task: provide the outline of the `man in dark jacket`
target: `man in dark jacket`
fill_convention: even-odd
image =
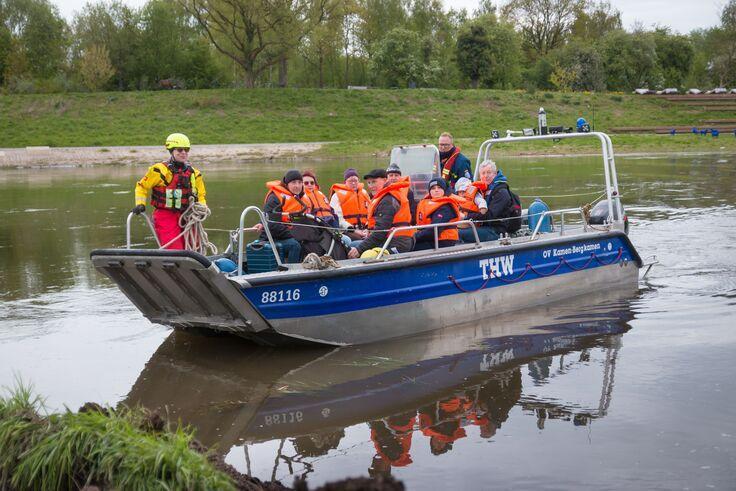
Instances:
[[[479,175],[482,181],[488,184],[488,188],[484,196],[488,205],[487,220],[490,220],[486,225],[490,230],[492,237],[484,240],[496,240],[503,233],[507,233],[507,221],[502,219],[510,217],[511,209],[513,205],[513,200],[510,194],[507,179],[492,160],[487,160],[479,165]]]
[[[369,225],[370,233],[363,241],[354,241],[348,255],[352,259],[360,257],[364,252],[376,247],[382,247],[389,234],[388,230],[395,227],[396,215],[405,212],[407,225],[411,218],[407,197],[404,204],[391,193],[380,194],[385,187],[389,186],[386,173],[383,169],[375,169],[364,176],[374,200],[371,204],[372,215],[369,214]],[[389,249],[395,248],[400,252],[410,252],[414,247],[413,231],[402,231],[396,233],[389,245]],[[392,186],[399,186],[398,182]]]
[[[402,177],[402,173],[400,167],[395,163],[391,163],[386,170],[388,184],[392,184],[398,181]],[[411,224],[414,225],[416,224],[416,216],[417,202],[415,199],[413,191],[410,186],[408,190],[408,195],[409,203],[411,211],[412,219]]]
[[[303,215],[308,210],[304,200],[302,174],[297,170],[289,170],[284,176],[279,184],[277,180],[268,185],[276,184],[275,188],[269,190],[263,207],[263,211],[269,222],[269,230],[274,240],[283,251],[288,263],[296,263],[301,261],[301,245],[292,234],[292,229],[288,222]],[[255,227],[262,231],[259,239],[267,241],[267,237],[260,222]]]
[[[464,177],[472,179],[471,165],[470,161],[467,157],[460,153],[460,148],[456,147],[452,136],[450,133],[445,132],[440,135],[438,142],[438,147],[440,155],[440,171],[441,175],[448,183],[450,187],[454,190],[455,184],[459,178]]]

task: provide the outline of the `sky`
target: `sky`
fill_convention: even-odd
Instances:
[[[622,12],[622,18],[625,28],[630,29],[635,23],[640,22],[645,27],[650,27],[654,25],[663,25],[671,27],[675,31],[685,34],[694,29],[711,27],[720,24],[719,16],[727,0],[611,0],[611,4]],[[58,6],[63,16],[69,20],[73,17],[75,11],[80,11],[88,0],[50,0]],[[478,6],[478,0],[443,0],[446,7],[452,7],[456,9],[465,8],[470,12]],[[138,7],[144,4],[146,0],[122,0],[128,5]]]

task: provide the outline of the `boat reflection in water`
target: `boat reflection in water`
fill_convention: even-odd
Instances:
[[[315,458],[339,447],[347,427],[367,422],[364,441],[371,440],[376,450],[368,471],[376,474],[412,464],[412,439],[417,453],[417,439],[428,439],[431,453],[437,455],[450,451],[456,441],[472,434],[489,440],[507,419],[513,406],[520,406],[522,414],[533,416],[540,430],[548,419],[561,418],[579,426],[605,415],[612,396],[614,369],[623,333],[627,331],[633,315],[629,305],[636,292],[620,291],[608,294],[592,294],[558,304],[496,317],[479,323],[384,343],[329,349],[276,350],[254,346],[235,338],[207,338],[174,331],[153,355],[123,403],[143,405],[196,428],[198,440],[226,455],[236,446],[244,446],[245,470],[250,472],[249,445],[272,440],[280,441],[272,476],[280,464],[288,464],[289,472],[311,473]],[[296,455],[286,456],[282,451],[288,442]],[[591,403],[567,403],[588,399]]]

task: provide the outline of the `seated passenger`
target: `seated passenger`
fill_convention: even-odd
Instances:
[[[410,183],[401,181],[389,185],[386,173],[383,169],[375,169],[363,177],[367,180],[368,186],[374,197],[370,204],[368,211],[368,228],[370,232],[368,236],[357,244],[354,243],[348,254],[350,258],[357,258],[366,251],[375,247],[382,247],[388,237],[390,229],[410,225],[411,215],[407,192]],[[389,250],[394,248],[399,252],[408,252],[412,250],[414,245],[414,230],[401,230],[394,233],[392,241],[388,245]]]
[[[306,170],[302,172],[304,189],[304,196],[309,208],[309,213],[319,218],[329,226],[338,228],[338,221],[326,197],[320,190],[314,171],[310,170]]]
[[[402,177],[401,168],[396,164],[392,162],[386,170],[387,177],[389,185],[399,181]],[[410,186],[407,194],[409,201],[411,212],[412,219],[411,224],[414,225],[416,224],[416,218],[417,202],[415,199],[413,191]],[[411,184],[409,176],[405,176],[404,179]]]
[[[435,224],[457,222],[461,217],[461,212],[455,198],[448,196],[449,186],[443,178],[438,177],[429,181],[429,194],[419,202],[417,209],[417,225]],[[435,249],[435,228],[426,228],[418,230],[415,236],[416,244],[414,250],[420,250]],[[438,243],[439,247],[449,247],[455,245],[459,238],[457,226],[437,227]]]
[[[301,245],[292,235],[292,226],[288,225],[293,219],[304,215],[308,208],[304,200],[302,176],[298,170],[289,170],[281,181],[271,181],[265,184],[268,189],[265,199],[263,209],[269,222],[269,230],[275,242],[281,245],[286,256],[285,263],[297,263],[301,261]],[[260,222],[255,227],[261,231],[261,240],[269,240]]]
[[[316,176],[312,170],[304,170],[303,175],[304,193],[309,205],[309,213],[318,219],[316,225],[321,225],[331,227],[336,230],[322,232],[329,232],[329,234],[321,233],[320,236],[325,236],[329,235],[330,238],[339,238],[346,247],[350,246],[352,239],[346,235],[339,232],[338,219],[330,205],[325,195],[320,191]],[[299,236],[295,237],[305,246],[304,240]],[[338,257],[345,260],[344,254]],[[310,237],[315,237],[315,234],[309,234]],[[325,250],[330,250],[329,247]]]
[[[514,205],[513,200],[510,194],[507,179],[500,170],[498,170],[495,162],[489,159],[481,163],[479,167],[479,173],[481,180],[487,187],[483,194],[488,210],[482,224],[476,228],[481,241],[497,240],[501,234],[507,232],[506,219],[510,217]],[[463,241],[474,241],[471,230],[469,240],[465,240],[466,234]]]
[[[347,168],[343,174],[344,183],[334,184],[331,188],[331,198],[329,203],[337,217],[340,228],[347,231],[346,235],[353,240],[362,240],[368,236],[367,226],[368,210],[371,200],[370,196],[361,183],[357,171],[353,168]]]
[[[487,215],[487,204],[483,196],[488,186],[482,181],[472,182],[466,178],[460,178],[456,184],[456,192],[463,200],[460,205],[460,209],[464,216],[463,220],[483,221]],[[462,242],[469,243],[475,242],[475,238],[472,228],[469,224],[459,225],[459,237]],[[480,241],[491,240],[488,227],[481,230],[482,222],[476,225]]]

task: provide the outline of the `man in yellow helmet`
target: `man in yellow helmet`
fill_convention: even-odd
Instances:
[[[189,164],[188,158],[191,145],[187,136],[180,133],[173,133],[166,138],[165,147],[170,152],[170,158],[166,161],[152,165],[142,179],[136,183],[135,192],[135,200],[136,206],[130,211],[139,214],[145,211],[145,203],[150,190],[151,196],[151,204],[155,209],[153,216],[154,226],[159,242],[163,246],[171,242],[166,249],[185,249],[183,237],[177,237],[183,232],[178,220],[182,214],[194,201],[206,205],[206,193],[203,179],[201,173]]]

